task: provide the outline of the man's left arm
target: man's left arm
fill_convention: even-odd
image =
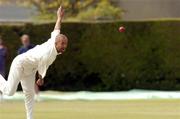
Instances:
[[[60,6],[57,11],[57,18],[56,23],[54,29],[54,30],[51,34],[51,38],[55,38],[60,32],[61,27],[61,23],[64,15],[64,10],[62,6]]]
[[[49,39],[50,43],[54,43],[54,41],[56,37],[60,32],[61,24],[64,14],[64,10],[62,6],[60,6],[57,11],[57,20],[55,25],[54,30],[51,34],[51,38]],[[38,68],[39,73],[38,74],[38,79],[36,83],[41,86],[42,85],[44,84],[44,80],[43,79],[47,69],[48,68],[44,65],[46,64],[42,64],[39,66],[42,66]]]
[[[54,30],[60,30],[61,28],[61,24],[64,14],[64,10],[62,6],[60,6],[57,11],[57,20],[55,25]]]

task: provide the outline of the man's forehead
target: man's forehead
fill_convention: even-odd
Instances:
[[[68,40],[69,39],[65,36],[66,35],[61,34],[57,35],[56,39],[64,40]]]

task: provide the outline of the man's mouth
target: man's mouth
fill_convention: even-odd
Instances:
[[[65,52],[65,49],[60,49],[61,54],[62,53]]]

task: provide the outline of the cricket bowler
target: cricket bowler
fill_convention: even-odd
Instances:
[[[37,71],[39,72],[39,78],[36,83],[41,86],[44,83],[43,78],[45,77],[48,67],[53,63],[56,58],[56,56],[63,53],[67,47],[68,43],[68,40],[66,36],[62,34],[60,34],[61,22],[63,18],[64,14],[64,10],[61,6],[57,11],[57,19],[56,24],[49,40],[42,44],[37,46],[23,54],[17,56],[13,61],[11,65],[9,74],[7,82],[0,74],[0,92],[1,94],[11,96],[16,92],[18,84],[21,83],[23,91],[25,95],[25,104],[27,119],[33,119],[33,113],[34,95],[35,91],[34,90],[35,78],[34,78]]]

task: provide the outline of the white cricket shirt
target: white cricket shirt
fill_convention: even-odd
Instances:
[[[25,70],[24,69],[24,73],[28,75],[29,74],[33,71],[38,71],[41,76],[42,74],[42,78],[44,78],[46,74],[46,72],[49,66],[53,63],[56,58],[56,57],[58,54],[58,53],[55,47],[55,40],[57,35],[60,34],[60,30],[54,30],[51,34],[51,38],[46,42],[40,45],[38,45],[32,49],[31,49],[25,53],[20,56],[22,59],[23,66]]]

